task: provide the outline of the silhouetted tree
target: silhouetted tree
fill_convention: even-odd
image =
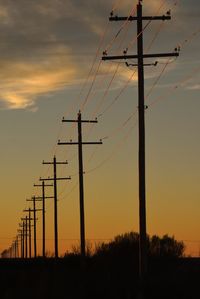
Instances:
[[[174,236],[171,237],[166,234],[161,238],[155,235],[151,237],[149,245],[149,252],[150,256],[170,257],[179,257],[183,256],[184,250],[185,250],[185,246],[183,242],[175,240]]]
[[[122,255],[127,256],[131,256],[138,259],[139,253],[139,234],[134,232],[129,232],[131,233],[126,233],[115,237],[114,240],[108,243],[103,243],[98,246],[96,250],[95,254],[99,256],[105,255],[107,256],[109,255],[116,256]],[[160,257],[179,257],[183,256],[184,251],[185,247],[184,243],[179,241],[175,240],[174,236],[171,237],[166,234],[162,237],[155,235],[151,237],[147,236],[147,240],[148,254],[149,256]]]

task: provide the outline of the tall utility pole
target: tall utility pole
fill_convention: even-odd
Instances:
[[[102,141],[98,142],[83,142],[82,139],[82,123],[97,123],[97,120],[82,120],[81,116],[81,112],[79,111],[77,120],[67,120],[63,118],[62,121],[63,122],[77,123],[78,125],[78,142],[62,142],[58,141],[58,145],[78,145],[78,150],[79,170],[79,184],[80,204],[80,228],[81,254],[83,260],[85,257],[85,229],[84,208],[84,190],[83,173],[84,175],[83,166],[83,160],[82,145],[102,144]]]
[[[72,178],[70,177],[63,177],[58,178],[57,175],[57,165],[64,165],[69,163],[67,161],[63,162],[58,162],[57,163],[56,158],[54,155],[53,162],[44,162],[43,160],[43,164],[52,165],[53,165],[53,178],[40,178],[40,181],[53,181],[54,183],[54,240],[55,254],[55,258],[58,258],[58,228],[57,211],[57,199],[58,201],[57,194],[57,181],[60,180],[69,180]]]
[[[52,184],[48,185],[46,183],[46,186],[44,181],[42,181],[42,184],[34,184],[34,187],[42,187],[42,197],[36,197],[36,200],[41,201],[42,201],[42,252],[43,258],[45,258],[45,254],[46,250],[45,245],[45,211],[46,213],[45,206],[45,199],[51,198],[55,198],[52,196],[45,196],[45,187],[50,187],[54,186]]]
[[[144,64],[144,58],[172,57],[176,57],[180,54],[176,51],[173,53],[149,54],[143,54],[143,20],[151,21],[156,20],[170,20],[171,18],[170,14],[165,15],[161,16],[143,16],[142,9],[142,0],[139,0],[137,6],[137,16],[133,17],[134,16],[125,17],[111,16],[109,20],[112,21],[137,21],[137,55],[126,55],[116,56],[107,56],[107,52],[102,58],[102,60],[118,60],[137,59],[138,73],[138,105],[139,127],[139,164],[138,162],[139,170],[139,218],[140,244],[140,248],[139,271],[141,282],[146,275],[147,271],[147,257],[146,234],[146,207],[145,174],[145,110],[146,106],[144,104],[144,66],[147,64]]]
[[[34,236],[34,258],[38,257],[37,256],[37,236],[36,221],[37,220],[36,217],[36,212],[39,211],[43,211],[40,209],[36,209],[36,198],[34,195],[31,199],[27,199],[26,201],[33,202],[33,209],[30,209],[31,212],[33,212],[33,220]]]

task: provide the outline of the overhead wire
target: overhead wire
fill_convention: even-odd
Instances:
[[[146,101],[147,99],[151,93],[153,89],[156,85],[160,79],[169,63],[171,63],[170,58],[169,58],[165,64],[159,75],[156,79],[156,80],[153,84],[146,96],[145,99]],[[193,73],[186,77],[184,80],[181,80],[180,84],[182,84],[189,80],[190,80],[194,73],[196,74],[197,72],[200,68],[194,68],[196,69],[191,72]],[[200,30],[199,30],[197,31],[195,31],[192,35],[191,33],[191,37],[196,36],[198,32],[200,32]],[[131,113],[131,116],[126,120],[128,121],[131,119],[129,118],[136,114],[137,110],[136,109],[132,115]],[[122,126],[120,126],[120,127],[116,129],[116,132],[122,128]],[[105,137],[101,140],[109,138],[107,137],[109,136],[105,136]],[[177,84],[176,84],[173,89],[175,88],[176,89],[177,87],[178,89]],[[92,155],[92,159],[94,155],[94,153],[93,152]],[[186,39],[187,43],[189,39]],[[103,164],[105,163],[104,161]],[[115,134],[115,131],[114,132]]]
[[[119,36],[120,34],[127,25],[129,22],[128,18],[134,15],[136,10],[135,8],[135,4],[132,9],[131,7],[131,9],[130,12],[129,12],[127,20],[124,21],[121,26],[118,30],[116,34],[115,34],[113,38],[105,48],[105,51],[103,52],[107,53],[108,51]]]
[[[117,52],[121,51],[121,48],[124,41],[128,32],[129,27],[129,23],[126,19],[121,27],[121,29],[126,29],[125,33],[121,40],[120,45],[118,47]],[[109,90],[115,77],[117,73],[119,68],[119,64],[117,64],[116,68],[110,81],[102,97],[103,98],[102,101],[103,101],[108,93]],[[92,87],[90,88],[89,93],[90,94],[95,81],[97,76],[97,72],[95,75],[95,77],[92,83]],[[131,9],[130,14],[133,14],[135,11],[135,4]],[[102,60],[100,60],[99,63],[97,70],[98,73],[101,63],[102,65]],[[88,99],[89,95],[87,95],[85,102],[84,100],[84,105],[85,105]]]
[[[152,91],[155,87],[163,74],[166,68],[169,64],[169,63],[173,62],[178,58],[176,57],[175,59],[171,61],[170,58],[168,59],[166,63],[164,63],[164,65],[163,69],[162,69],[160,74],[156,80],[153,84],[146,96],[145,99],[147,99],[151,93]],[[178,43],[178,46],[176,46],[182,50],[185,46],[190,42],[200,33],[200,29],[197,29],[199,30],[193,32],[193,33],[189,35],[190,36],[182,41],[183,42]],[[158,63],[161,64],[161,62]]]
[[[107,26],[101,38],[98,48],[96,52],[95,57],[93,61],[92,66],[89,73],[87,77],[79,94],[79,98],[80,97],[89,79],[96,62],[97,59],[106,34],[108,30],[108,26]],[[85,107],[90,95],[97,77],[102,61],[100,60],[98,64],[98,66],[96,70],[91,84],[88,92],[84,101],[81,106],[80,110],[83,111]],[[76,124],[72,124],[71,127],[74,127],[75,125]],[[73,159],[75,156],[76,155],[73,155]],[[71,137],[70,139],[72,139]],[[56,145],[55,146],[56,148]]]
[[[127,49],[127,50],[134,45],[138,38],[148,26],[149,26],[153,19],[153,16],[152,19],[149,20],[145,26],[144,25],[143,31],[140,32],[137,36],[138,37],[136,37],[128,44]],[[167,0],[164,0],[156,11],[155,15],[156,15],[160,12],[161,8],[165,5],[166,1]]]
[[[129,136],[132,130],[136,127],[137,121],[136,121],[132,127],[131,125],[131,129],[130,127],[128,133],[124,136],[122,140],[121,140],[115,145],[113,150],[109,155],[108,157],[107,157],[101,162],[96,166],[95,167],[85,171],[85,174],[88,174],[100,168],[101,167],[113,157],[121,148],[124,143],[124,142]]]
[[[106,34],[108,30],[108,26],[107,26],[100,40],[100,42],[93,61],[92,66],[86,79],[83,85],[79,94],[79,99],[87,83],[88,82],[95,65],[97,59]],[[93,87],[96,80],[97,75],[99,71],[101,64],[102,61],[100,59],[100,62],[99,62],[96,70],[91,84],[88,92],[84,101],[81,106],[80,110],[83,111],[91,93]],[[73,158],[77,155],[75,153],[72,158]],[[123,25],[121,29],[125,28],[124,27]],[[59,135],[61,134],[58,134],[58,138],[59,140]]]
[[[120,96],[124,91],[134,76],[137,71],[138,70],[135,70],[130,77],[124,86],[121,90],[119,94],[114,99],[106,108],[98,117],[103,115],[109,108],[111,108],[114,103],[118,100]],[[151,47],[156,38],[161,30],[163,26],[159,26],[159,27],[155,35],[147,48],[147,52]],[[118,132],[123,128],[124,124],[123,125],[114,130],[109,136],[113,136],[112,135],[117,133]],[[88,163],[93,158],[97,150],[97,146],[92,153],[89,159],[88,158]],[[130,119],[131,118],[136,115],[137,111],[136,109],[131,115],[125,122],[125,123],[129,121]],[[155,85],[160,78],[166,67],[169,62],[168,62],[164,68],[158,79],[156,81],[153,86],[155,86]],[[165,1],[164,1],[157,12],[161,9],[164,4]],[[108,138],[108,136],[104,137],[103,136],[102,140]],[[137,38],[139,37],[141,33],[139,33],[137,37]],[[144,31],[147,27],[147,26],[142,30]],[[152,90],[148,93],[150,94]],[[93,128],[93,126],[90,127]],[[151,23],[147,24],[148,25]]]
[[[108,106],[104,109],[102,113],[100,113],[98,117],[101,116],[109,110],[115,102],[119,99],[121,95],[127,87],[133,78],[134,76],[137,72],[137,70],[134,70],[134,71],[127,81],[124,86],[120,91],[120,92]],[[147,48],[146,52],[147,51],[148,52],[161,30],[163,25],[161,26],[160,26],[151,42]],[[134,42],[135,44],[138,38],[145,30],[148,27],[152,20],[150,20],[144,27],[142,31],[136,36],[132,42],[132,46]],[[160,6],[158,10],[156,10],[156,14],[158,13],[163,6],[165,4],[166,0],[164,0],[162,4]],[[128,47],[127,48],[128,50]]]
[[[169,90],[168,93],[167,92],[163,98],[163,96],[159,96],[151,101],[150,102],[148,105],[149,107],[155,105],[155,103],[156,103],[161,100],[166,99],[171,93],[172,92],[177,89],[181,86],[182,86],[192,78],[196,75],[197,75],[200,70],[200,67],[197,67],[193,69],[191,73],[187,77],[182,79],[178,82],[173,85]]]

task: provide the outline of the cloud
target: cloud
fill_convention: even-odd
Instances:
[[[112,2],[104,0],[100,1],[88,0],[20,0],[14,1],[0,0],[0,65],[1,69],[0,76],[0,106],[7,109],[30,109],[34,110],[37,105],[37,100],[42,95],[49,94],[70,86],[78,87],[83,80],[87,76],[91,62],[94,56],[99,39],[108,21],[109,14],[112,8]],[[163,1],[159,0],[147,1],[143,0],[144,12],[156,11]],[[120,14],[127,14],[133,6],[133,1],[127,0],[123,2],[118,1],[119,5],[116,11]],[[118,81],[122,80],[126,81],[130,76],[131,71],[125,67],[120,67]],[[105,45],[113,38],[117,31],[119,24],[111,23],[112,30],[106,38]],[[135,32],[134,26],[134,33],[132,31],[124,41],[121,47],[121,52],[129,44],[130,40]],[[166,34],[170,39],[172,45],[177,45],[177,32],[175,29],[170,36]],[[115,41],[109,52],[113,53],[120,43],[121,34]],[[156,44],[158,51],[162,46],[166,49],[166,37]],[[191,13],[187,0],[184,5],[185,12]],[[148,73],[147,78],[155,76],[156,72]],[[101,69],[99,76],[106,71],[107,66]],[[148,30],[145,34],[145,39],[149,38]],[[170,0],[168,5],[172,5],[174,1]],[[181,26],[181,34],[185,29]],[[152,25],[153,32],[156,25]],[[136,81],[136,77],[133,77],[133,81]],[[187,20],[193,22],[192,18]],[[100,52],[98,59],[102,56]],[[184,26],[188,26],[187,22]],[[170,43],[168,46],[171,49]]]
[[[36,63],[35,61],[17,60],[3,63],[1,67],[0,82],[1,86],[0,91],[0,100],[4,102],[4,107],[11,109],[19,109],[30,108],[32,109],[38,96],[59,90],[71,85],[78,72],[77,67],[69,58],[67,54],[68,50],[62,47],[62,50],[57,46],[55,50],[62,54],[63,50],[63,55],[49,57],[46,59],[42,59]]]
[[[196,90],[196,91],[200,90],[200,84],[193,84],[195,85],[188,86],[187,89],[190,90]]]

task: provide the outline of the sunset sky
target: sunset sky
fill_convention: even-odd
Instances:
[[[61,254],[79,239],[79,204],[77,146],[58,146],[56,141],[77,141],[77,127],[67,123],[62,123],[62,118],[75,119],[80,108],[84,119],[98,119],[98,124],[92,125],[84,124],[83,139],[90,141],[103,141],[103,145],[84,146],[84,169],[86,236],[91,242],[105,241],[119,234],[134,230],[138,232],[138,157],[137,98],[137,71],[133,66],[128,67],[123,63],[101,61],[102,52],[106,50],[109,55],[121,55],[127,47],[129,54],[136,54],[136,22],[109,22],[108,18],[111,11],[120,16],[134,15],[137,0],[112,1],[102,0],[0,0],[0,125],[1,147],[1,189],[0,212],[0,252],[9,247],[16,235],[20,218],[24,216],[23,209],[30,206],[25,200],[34,195],[41,195],[41,189],[33,187],[40,177],[53,177],[53,168],[41,164],[43,160],[51,162],[55,153],[58,161],[68,160],[69,164],[58,168],[58,176],[72,176],[72,181],[58,183],[59,250]],[[200,149],[200,101],[199,97],[200,89],[200,2],[196,0],[142,0],[144,15],[162,15],[171,9],[172,21],[152,21],[144,31],[144,52],[153,53],[171,53],[179,45],[181,49],[179,58],[148,60],[148,64],[158,60],[157,66],[145,67],[145,91],[147,108],[146,113],[146,141],[147,231],[150,235],[155,234],[161,235],[165,234],[174,235],[176,239],[183,240],[187,246],[187,254],[199,255],[200,249],[200,161],[199,157]],[[53,200],[49,198],[46,204],[47,232],[47,250],[53,252]],[[41,249],[41,215],[38,214],[38,238],[39,254]],[[53,190],[49,188],[48,195],[52,195]]]

